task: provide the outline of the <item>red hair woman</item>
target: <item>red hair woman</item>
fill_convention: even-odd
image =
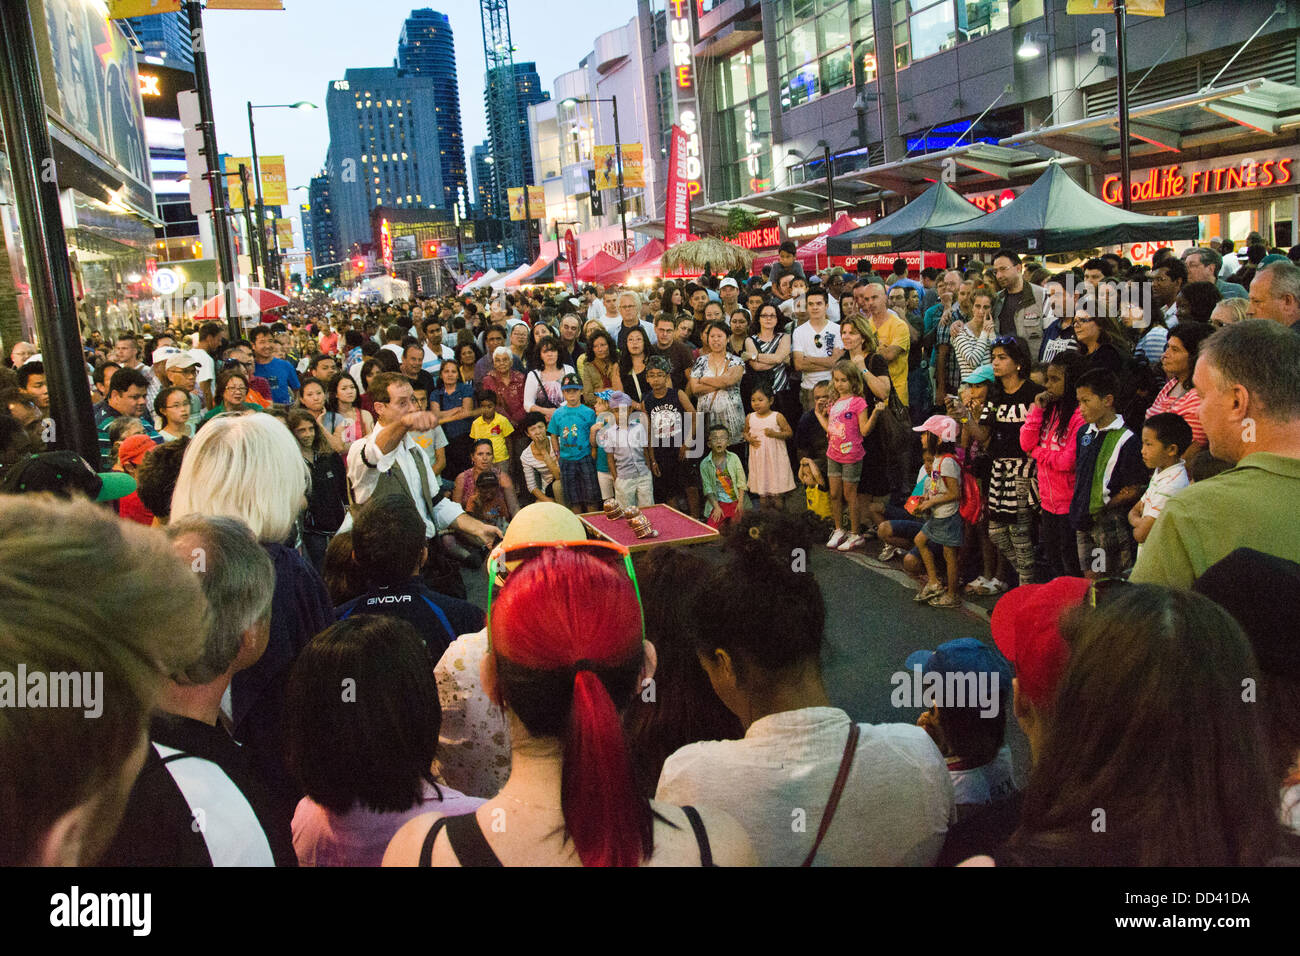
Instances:
[[[385,866],[635,866],[754,865],[754,856],[745,832],[728,815],[649,801],[640,793],[621,727],[620,714],[655,670],[654,648],[643,640],[640,606],[635,586],[617,551],[614,564],[576,547],[523,548],[532,554],[514,568],[493,604],[489,632],[491,649],[482,667],[483,688],[505,711],[510,724],[512,771],[502,791],[473,814],[453,818],[430,813],[411,821],[398,832],[384,857]],[[516,548],[500,553],[503,565],[514,564]]]

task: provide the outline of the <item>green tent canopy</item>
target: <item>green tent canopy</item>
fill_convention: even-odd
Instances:
[[[1160,216],[1139,214],[1108,204],[1076,184],[1055,160],[1035,182],[1009,204],[976,220],[928,229],[941,242],[933,249],[954,254],[990,254],[1001,248],[1031,254],[1057,253],[1141,241],[1196,239],[1200,233],[1197,216]]]
[[[967,222],[982,215],[982,211],[944,183],[936,183],[923,193],[898,210],[874,222],[830,238],[827,243],[827,253],[832,256],[861,256],[897,252],[926,251],[936,252],[944,250],[943,240],[931,231],[935,227]]]

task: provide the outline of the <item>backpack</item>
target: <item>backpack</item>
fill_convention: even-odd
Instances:
[[[972,471],[962,466],[955,456],[945,456],[951,457],[956,461],[961,469],[960,488],[960,503],[959,513],[964,522],[973,526],[979,523],[984,516],[985,504],[980,490],[979,483]]]

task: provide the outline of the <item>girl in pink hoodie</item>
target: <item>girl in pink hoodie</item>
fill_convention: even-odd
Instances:
[[[1081,572],[1075,538],[1069,523],[1068,514],[1075,483],[1076,439],[1084,420],[1078,406],[1075,388],[1081,363],[1079,354],[1073,350],[1056,354],[1046,370],[1045,390],[1037,395],[1020,432],[1020,446],[1036,463],[1041,512],[1040,539],[1052,579],[1064,575],[1079,577]]]

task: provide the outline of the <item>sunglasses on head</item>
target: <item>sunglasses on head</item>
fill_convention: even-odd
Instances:
[[[1088,605],[1094,609],[1107,600],[1113,597],[1130,584],[1127,579],[1119,577],[1108,577],[1095,580],[1091,583],[1088,593]]]
[[[1014,344],[1016,341],[1016,337],[1011,335],[1003,335],[995,338],[992,343],[992,347],[1006,346]]]
[[[644,614],[639,586],[629,550],[624,546],[608,541],[589,539],[577,541],[555,542],[530,542],[507,546],[503,544],[497,546],[489,555],[488,568],[487,636],[490,651],[492,636],[492,611],[494,591],[505,582],[512,571],[509,565],[514,564],[513,571],[517,572],[528,561],[548,551],[569,550],[588,555],[616,568],[621,568],[626,571],[633,585],[641,615],[641,628],[643,639],[645,634]]]

